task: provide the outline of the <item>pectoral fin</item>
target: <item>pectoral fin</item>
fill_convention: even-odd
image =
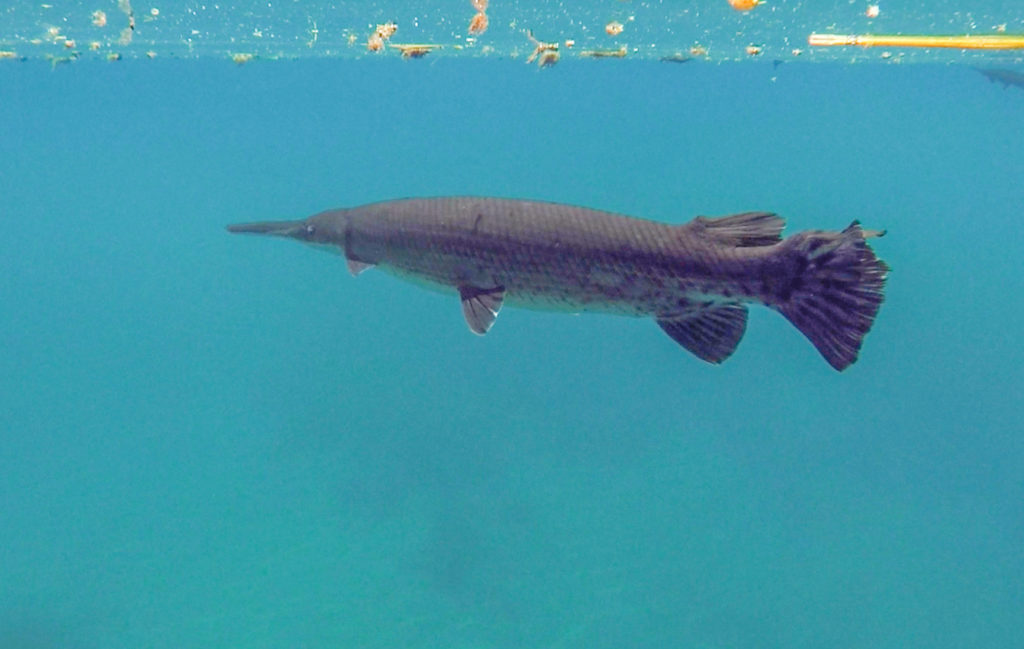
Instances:
[[[349,258],[346,258],[348,271],[354,276],[357,276],[366,270],[373,267],[374,264],[372,264]]]
[[[458,289],[460,294],[463,312],[464,316],[471,331],[479,335],[485,334],[492,326],[502,305],[505,291],[503,287],[496,287],[484,289],[471,286],[463,286]]]
[[[674,340],[701,359],[711,363],[721,363],[734,352],[745,331],[748,312],[744,305],[737,303],[728,303],[707,307],[695,313],[672,317],[657,318],[657,324]]]

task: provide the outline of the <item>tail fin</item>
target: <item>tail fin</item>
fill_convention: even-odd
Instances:
[[[883,290],[889,267],[874,254],[865,239],[884,235],[884,231],[863,231],[856,220],[851,225],[841,232],[812,231],[797,234],[786,241],[787,254],[796,255],[793,261],[796,272],[777,305],[778,310],[807,337],[834,368],[841,371],[856,361],[864,337],[871,327],[884,297]]]

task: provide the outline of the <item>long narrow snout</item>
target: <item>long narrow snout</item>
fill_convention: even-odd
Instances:
[[[242,233],[255,234],[294,238],[305,228],[305,221],[301,220],[293,220],[289,221],[273,221],[233,224],[227,226],[227,230],[232,233]]]

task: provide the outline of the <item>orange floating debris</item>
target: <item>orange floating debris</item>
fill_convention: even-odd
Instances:
[[[489,24],[488,18],[485,12],[488,6],[488,0],[471,0],[471,4],[477,12],[471,20],[468,29],[468,33],[472,35],[476,35],[484,33],[487,29]]]
[[[760,0],[728,0],[731,7],[738,11],[747,11],[751,10],[759,4],[760,4]]]
[[[1009,35],[1003,34],[981,35],[849,35],[811,33],[807,42],[812,46],[850,46],[873,47],[877,46],[892,47],[943,48],[997,50],[1024,49],[1024,35]]]
[[[487,30],[489,22],[486,14],[482,12],[478,12],[471,20],[468,29],[468,33],[476,35],[481,34]]]
[[[616,36],[622,33],[624,29],[623,23],[616,21],[611,21],[605,26],[605,30],[608,35],[612,36]]]

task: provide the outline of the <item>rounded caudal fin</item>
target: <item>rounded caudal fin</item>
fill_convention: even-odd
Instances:
[[[786,241],[785,254],[793,255],[792,264],[796,271],[775,307],[807,337],[834,368],[841,371],[856,361],[865,335],[870,330],[884,297],[883,290],[889,267],[878,258],[866,242],[866,238],[881,236],[883,231],[864,231],[856,221],[841,232],[806,232],[795,235]]]

